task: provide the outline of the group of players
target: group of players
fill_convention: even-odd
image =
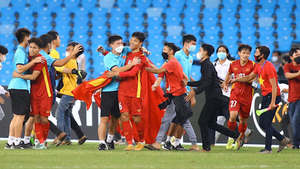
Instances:
[[[255,50],[255,57],[256,63],[249,59],[252,48],[248,45],[241,44],[238,49],[240,59],[230,63],[225,77],[221,78],[210,59],[215,50],[211,44],[202,44],[196,58],[200,61],[202,78],[197,81],[191,77],[191,69],[193,62],[191,53],[195,52],[197,40],[192,34],[183,35],[183,47],[181,51],[174,43],[165,42],[161,56],[165,61],[161,68],[157,68],[143,53],[149,54],[150,52],[142,46],[146,36],[141,32],[133,32],[128,47],[123,45],[122,37],[118,35],[112,35],[107,39],[112,50],[109,52],[100,47],[96,49],[106,55],[103,59],[107,77],[112,78],[111,82],[96,92],[101,92],[101,122],[98,128],[99,143],[98,150],[108,150],[115,149],[113,138],[119,124],[128,144],[124,151],[141,150],[145,147],[151,150],[160,150],[164,135],[168,132],[167,139],[162,148],[169,150],[187,150],[179,143],[185,130],[192,145],[189,151],[211,152],[208,127],[231,138],[227,141],[232,143],[235,138],[237,149],[240,149],[247,126],[253,92],[252,83],[259,81],[263,95],[262,108],[271,108],[260,116],[260,126],[266,133],[265,148],[258,153],[271,154],[272,136],[279,140],[279,147],[277,152],[281,152],[290,141],[290,139],[282,135],[272,127],[272,120],[276,111],[276,106],[280,101],[280,91],[276,71],[273,65],[267,59],[270,53],[269,47],[259,45]],[[23,123],[29,113],[29,105],[31,105],[31,114],[34,122],[36,137],[40,142],[33,148],[40,149],[46,149],[44,142],[47,138],[50,126],[48,119],[53,102],[55,84],[51,84],[51,66],[66,66],[62,68],[56,68],[57,71],[63,72],[64,87],[58,92],[63,95],[56,115],[60,132],[57,139],[58,145],[65,139],[66,145],[70,139],[70,121],[74,97],[70,90],[76,89],[75,78],[84,78],[87,74],[83,71],[78,71],[76,66],[67,67],[82,51],[81,45],[77,43],[68,45],[69,56],[61,60],[48,59],[52,41],[47,41],[43,34],[40,38],[30,38],[30,31],[23,27],[15,32],[19,45],[14,57],[14,69],[13,78],[8,87],[12,101],[12,109],[14,116],[11,122],[8,142],[5,148],[23,148],[20,140]],[[155,143],[146,145],[144,133],[144,124],[141,118],[143,107],[143,83],[141,79],[145,72],[160,74],[151,88],[154,93],[162,80],[166,79],[166,92],[164,96],[168,98],[164,105],[166,111],[161,121],[161,125],[156,137]],[[197,137],[189,120],[193,115],[191,107],[196,104],[195,95],[204,92],[206,100],[198,120],[198,124],[201,130],[202,146],[200,151],[197,143]],[[224,108],[229,110],[228,128],[216,123],[218,112]],[[217,50],[218,64],[224,64],[229,54],[228,47],[220,46]],[[228,86],[232,84],[229,100],[224,100],[222,92],[228,92]],[[133,145],[134,129],[138,135],[135,139],[137,143],[135,147]],[[79,141],[83,142],[87,139],[82,133]],[[171,146],[171,139],[175,135],[175,143]],[[25,50],[29,44],[29,57]],[[31,85],[27,83],[26,79],[31,80]],[[236,118],[240,122],[237,128]],[[30,73],[26,72],[31,69]]]

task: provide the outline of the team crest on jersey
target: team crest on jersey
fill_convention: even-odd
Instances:
[[[246,68],[245,71],[248,72],[250,71],[250,68]]]
[[[125,55],[121,58],[125,59],[126,57],[126,55]]]
[[[235,71],[239,69],[235,68],[234,68]]]
[[[190,60],[190,63],[192,63],[192,60]]]

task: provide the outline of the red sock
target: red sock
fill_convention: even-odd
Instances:
[[[144,142],[144,125],[142,121],[140,121],[137,125],[136,123],[137,130],[139,137],[139,142]]]
[[[243,125],[240,123],[239,122],[238,130],[241,134],[242,132],[242,137],[243,137],[247,127],[247,123],[244,125]]]
[[[133,133],[132,128],[132,127],[129,122],[130,121],[125,121],[122,123],[123,129],[123,134],[125,137],[129,146],[129,144],[133,145],[132,140]]]
[[[50,127],[50,124],[48,120],[48,123],[44,124],[41,124],[43,128],[44,135],[43,139],[44,137],[44,140],[47,140],[48,135]]]
[[[236,126],[236,122],[237,121],[231,122],[228,120],[227,124],[229,129],[233,131],[235,130]]]
[[[35,123],[35,130],[36,136],[40,143],[40,144],[44,143],[44,137],[43,134],[44,136],[43,128],[41,124],[42,123]]]

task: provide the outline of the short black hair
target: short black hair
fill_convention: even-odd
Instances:
[[[30,43],[34,43],[38,46],[40,47],[38,48],[43,48],[44,44],[43,46],[43,41],[39,38],[34,37],[32,38],[28,41],[29,45]]]
[[[141,41],[139,42],[144,42],[145,38],[145,34],[141,32],[137,31],[133,33],[131,37],[135,37]]]
[[[8,49],[4,46],[0,45],[0,53],[4,55],[6,55],[8,53]]]
[[[52,40],[57,40],[58,35],[59,35],[57,31],[52,30],[47,33],[48,34],[54,39]]]
[[[42,48],[45,48],[50,42],[50,45],[53,40],[52,36],[48,34],[44,34],[39,37],[43,42],[43,44]]]
[[[214,47],[213,46],[209,44],[203,43],[201,47],[202,47],[204,51],[207,51],[207,55],[210,57],[214,52]]]
[[[72,42],[68,44],[67,47],[69,46],[73,46],[74,47],[80,43],[77,42]],[[78,57],[82,54],[84,53],[84,48],[81,44],[82,48],[82,51],[78,52],[76,55],[76,57]]]
[[[268,56],[269,56],[270,52],[269,48],[266,46],[259,46],[255,48],[257,49],[261,52],[260,53],[264,55],[264,59],[267,60]]]
[[[283,54],[279,51],[277,50],[276,50],[274,50],[273,53],[277,53],[279,57],[280,56]]]
[[[282,58],[283,61],[284,59],[287,63],[291,63],[293,61],[289,58],[291,57],[287,55],[284,55]]]
[[[296,50],[300,50],[300,48],[296,47],[292,47],[294,48],[291,48],[289,52],[289,56],[294,56],[292,55],[298,51]]]
[[[23,42],[25,37],[26,36],[30,36],[31,35],[31,31],[26,28],[21,28],[15,31],[15,36],[17,39],[19,44]]]
[[[169,49],[173,50],[173,54],[174,54],[178,51],[180,50],[178,46],[177,46],[173,43],[166,42],[165,41],[164,46],[167,46]]]
[[[115,35],[110,35],[108,39],[110,45],[111,44],[112,44],[116,41],[121,39],[123,38],[119,35],[113,34]]]
[[[219,48],[223,47],[224,48],[225,48],[227,54],[229,54],[229,50],[227,46],[225,45],[221,45],[217,48],[216,53],[218,53]]]
[[[183,43],[187,42],[188,43],[192,41],[195,41],[196,43],[197,40],[195,36],[191,34],[187,34],[183,36]]]
[[[246,44],[240,44],[238,48],[239,53],[240,52],[244,49],[248,50],[247,49],[251,52],[252,48],[250,45]]]

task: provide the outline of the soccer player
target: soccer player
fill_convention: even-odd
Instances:
[[[176,115],[175,106],[173,102],[171,102],[171,104],[166,107],[166,110],[164,115],[161,121],[162,123],[159,131],[156,137],[156,142],[151,145],[149,149],[152,150],[160,149],[160,147],[162,140],[168,129],[169,129],[168,135],[164,145],[163,144],[163,149],[170,150],[172,149],[171,140],[171,139],[174,135],[176,131],[174,129],[175,125],[171,123],[173,119]],[[191,70],[193,62],[193,57],[189,54],[195,51],[196,45],[196,37],[190,34],[188,34],[183,37],[183,44],[184,44],[183,48],[175,53],[175,57],[181,65],[185,74],[189,77],[190,77],[190,81],[194,81],[191,76]],[[192,145],[190,149],[191,150],[198,150],[199,148],[197,145],[197,138],[193,128],[189,120],[189,118],[183,126],[186,132]],[[180,135],[177,135],[173,149],[176,150],[185,150],[180,143],[181,137]],[[152,87],[152,90],[155,91],[156,89],[160,84],[164,75],[165,74],[160,74],[155,82]],[[191,101],[191,106],[193,107],[196,103],[196,101],[194,97]],[[187,92],[194,89],[187,86],[186,85]]]
[[[244,83],[238,82],[233,85],[231,91],[230,95],[229,108],[230,115],[229,119],[227,123],[229,129],[234,131],[237,125],[236,119],[237,119],[238,114],[240,122],[238,127],[238,131],[243,134],[242,138],[247,128],[247,120],[249,116],[251,106],[251,102],[254,90],[252,87],[252,79],[249,81]],[[229,69],[225,78],[224,86],[223,87],[225,92],[227,92],[228,88],[227,86],[229,81],[233,74],[235,78],[239,77],[243,77],[250,74],[256,67],[256,63],[250,60],[249,59],[252,48],[250,45],[241,44],[238,48],[238,53],[241,59],[231,62]],[[233,144],[234,140],[233,138],[229,138],[226,147],[227,149],[231,149]]]
[[[4,149],[17,149],[30,148],[21,144],[20,145],[21,139],[21,135],[23,127],[23,122],[26,122],[29,117],[30,106],[29,83],[27,80],[19,78],[12,78],[9,84],[8,89],[10,93],[11,98],[12,110],[14,116],[10,124],[8,141]],[[26,50],[28,46],[28,41],[30,38],[31,32],[26,28],[20,28],[14,33],[18,41],[19,45],[15,53],[13,60],[13,70],[26,75],[26,71],[32,67],[36,63],[44,62],[42,57],[38,57],[29,62],[28,61],[28,54]],[[33,126],[33,124],[30,125]],[[30,136],[28,139],[29,140]]]
[[[3,66],[2,63],[5,62],[6,58],[6,55],[8,52],[7,48],[1,45],[0,46],[0,72]],[[8,91],[6,91],[0,84],[0,94],[2,94],[6,96],[7,97],[9,97],[10,96]],[[0,121],[4,118],[5,114],[1,106],[0,107]],[[2,97],[0,97],[0,103],[3,104],[4,104],[4,101]]]
[[[277,130],[272,127],[272,119],[274,118],[277,107],[276,106],[281,100],[280,94],[280,90],[278,86],[278,80],[275,68],[271,62],[267,61],[268,55],[269,57],[270,52],[269,48],[265,46],[257,46],[255,54],[255,59],[259,64],[249,75],[235,79],[230,80],[231,83],[238,82],[247,82],[255,78],[258,74],[262,94],[263,96],[261,109],[268,108],[272,109],[268,111],[259,116],[259,124],[262,129],[266,131],[265,144],[265,148],[258,153],[263,154],[272,154],[271,144],[272,146],[272,136],[273,136],[280,141],[279,147],[277,152],[281,152],[284,148],[290,141],[290,139],[280,134]]]
[[[199,87],[193,91],[190,91],[186,97],[186,101],[190,101],[196,94],[199,94],[205,91],[206,101],[198,120],[198,124],[200,128],[201,132],[202,140],[202,148],[203,146],[202,152],[207,152],[211,151],[210,146],[209,138],[208,127],[221,133],[222,134],[235,138],[238,144],[238,148],[239,150],[241,137],[242,134],[236,131],[230,130],[216,123],[217,114],[217,110],[222,103],[221,96],[222,98],[222,92],[219,83],[219,79],[216,71],[214,67],[209,58],[214,52],[214,46],[207,44],[202,44],[200,50],[197,54],[197,57],[200,61],[201,68],[201,72],[202,76],[200,80],[195,82],[188,82],[187,85],[194,87]]]
[[[284,71],[285,75],[288,80],[289,86],[288,92],[289,94],[288,98],[289,106],[289,114],[292,126],[293,132],[293,149],[299,149],[300,131],[300,49],[298,48],[292,48],[289,52],[290,57],[293,63],[289,63],[284,66]]]
[[[74,95],[71,93],[77,86],[77,77],[79,77],[83,79],[85,78],[87,74],[86,72],[82,70],[78,70],[78,68],[76,58],[72,59],[60,69],[63,71],[65,67],[71,70],[73,74],[67,73],[62,73],[62,80],[61,78],[60,83],[58,86],[59,94],[61,94],[62,95],[56,111],[57,124],[58,128],[67,133],[67,135],[66,140],[62,142],[62,145],[71,145],[71,122],[72,110],[75,103],[74,99]],[[75,52],[74,51],[76,50],[76,46],[80,45],[81,46],[79,43],[75,42],[71,42],[67,47],[66,51],[70,54]],[[83,47],[80,48],[82,48],[80,52],[77,52],[75,56],[77,57],[83,53]]]
[[[36,136],[40,143],[34,146],[33,149],[47,149],[44,143],[44,140],[47,140],[48,133],[50,128],[48,120],[50,113],[52,105],[53,94],[52,87],[50,83],[49,71],[48,70],[47,63],[46,61],[42,63],[38,63],[31,67],[32,74],[23,75],[18,73],[14,70],[13,77],[31,80],[30,97],[31,112],[30,115],[34,116],[35,130]],[[28,41],[29,45],[29,59],[31,60],[37,57],[44,57],[39,53],[43,45],[43,41],[38,38],[32,38]]]
[[[183,134],[183,126],[189,118],[193,116],[193,113],[191,109],[191,106],[189,102],[185,100],[186,95],[186,88],[182,85],[184,84],[183,82],[187,83],[189,79],[185,74],[182,67],[174,55],[178,51],[178,47],[173,43],[169,43],[165,42],[163,50],[162,55],[165,60],[169,60],[160,68],[147,68],[146,66],[145,70],[155,74],[165,73],[167,83],[170,89],[169,90],[169,94],[172,95],[168,98],[170,99],[174,102],[176,114],[172,121],[175,126],[173,130],[177,131],[177,136],[181,137]],[[150,149],[154,146],[150,145]],[[174,134],[174,131],[170,131],[173,132]]]
[[[118,125],[118,120],[120,116],[120,112],[119,107],[120,109],[118,98],[118,93],[120,82],[115,76],[110,83],[102,89],[101,94],[101,122],[98,128],[98,134],[100,142],[99,147],[98,145],[98,150],[105,150],[110,149],[108,150],[114,149],[113,141],[112,141]],[[123,72],[128,70],[138,63],[140,61],[138,58],[134,58],[131,62],[124,66],[126,59],[126,54],[132,51],[129,47],[124,47],[123,44],[122,37],[118,35],[111,35],[108,39],[112,51],[107,54],[104,58],[104,63],[105,69],[114,72]],[[107,128],[107,124],[109,120],[111,114],[111,118],[109,124],[108,133],[106,143],[105,139]]]
[[[128,52],[125,64],[126,65],[132,62],[135,57],[137,57],[141,60],[139,64],[137,64],[126,72],[120,72],[116,71],[107,73],[108,77],[120,76],[121,80],[118,93],[119,107],[121,115],[121,120],[124,134],[126,138],[128,145],[125,149],[126,151],[135,150],[139,151],[143,148],[145,144],[144,135],[144,128],[143,121],[141,121],[142,105],[142,98],[141,96],[143,92],[141,88],[142,83],[141,80],[142,76],[146,62],[146,57],[140,49],[143,44],[145,37],[144,33],[140,32],[134,32],[131,37],[129,44],[130,44],[130,49],[133,51],[129,53]],[[129,121],[131,114],[132,118],[136,125],[139,137],[139,141],[135,147],[133,147],[132,139],[133,135],[133,130],[132,126]]]

